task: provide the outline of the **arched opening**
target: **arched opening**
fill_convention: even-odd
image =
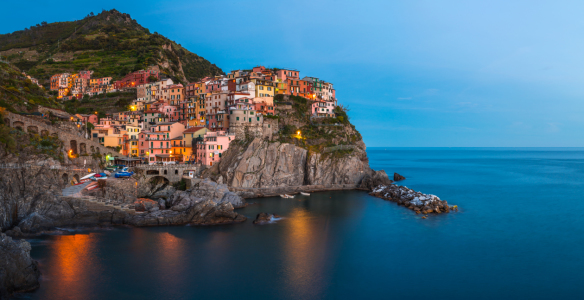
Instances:
[[[149,175],[159,175],[159,170],[147,170],[146,174]]]
[[[150,197],[155,198],[157,192],[162,190],[166,188],[170,183],[168,179],[164,177],[160,176],[155,176],[150,179],[149,182],[150,192],[149,190],[148,197]]]
[[[99,154],[100,154],[100,148],[98,147],[96,147],[96,153]]]
[[[90,150],[92,154],[95,153],[95,149],[93,145],[92,147],[91,145]]]
[[[77,144],[76,140],[70,140],[70,149],[72,150],[72,154],[78,154]]]
[[[80,179],[79,175],[78,174],[74,174],[73,177],[74,181],[77,183],[79,183]]]
[[[22,131],[23,131],[24,125],[24,123],[19,121],[15,121],[14,123],[13,121],[13,127]]]
[[[64,173],[62,176],[63,183],[65,184],[69,184],[68,175],[67,173]]]
[[[10,119],[9,118],[5,118],[4,121],[5,125],[9,127],[11,127],[10,124]]]
[[[165,168],[164,173],[164,175],[167,175],[167,170]]]
[[[48,136],[49,135],[49,131],[45,130],[41,130],[41,136]]]
[[[85,143],[81,143],[80,142],[79,147],[80,154],[85,155],[83,154],[87,154],[86,148],[86,144]]]
[[[175,175],[178,175],[178,169],[175,169]]]
[[[56,132],[54,133],[53,133],[50,135],[56,138],[58,138],[58,133]]]
[[[27,128],[27,132],[32,133],[38,134],[38,127],[36,126],[28,126]]]

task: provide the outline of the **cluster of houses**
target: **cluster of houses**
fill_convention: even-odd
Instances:
[[[57,99],[68,100],[74,98],[78,99],[83,98],[84,95],[93,96],[105,93],[108,93],[123,89],[134,88],[139,85],[150,82],[160,80],[159,72],[154,70],[141,70],[128,74],[120,80],[112,82],[112,77],[108,77],[92,78],[93,71],[81,71],[78,73],[62,73],[51,76],[50,81],[50,90],[58,92]]]
[[[104,118],[99,118],[95,115],[75,115],[75,121],[82,125],[92,123],[91,138],[106,146],[117,148],[122,155],[137,157],[150,164],[187,162],[204,164],[210,166],[220,161],[223,152],[228,149],[230,142],[240,137],[244,129],[254,128],[258,132],[273,130],[278,123],[268,116],[276,115],[274,100],[275,95],[291,95],[304,97],[311,102],[311,114],[315,117],[334,117],[337,103],[333,84],[314,77],[300,78],[300,71],[288,69],[270,69],[261,66],[248,70],[235,70],[226,75],[204,78],[186,85],[176,84],[170,79],[151,80],[159,77],[157,73],[145,73],[151,71],[140,71],[129,74],[113,85],[122,88],[136,88],[137,98],[131,104],[128,111],[111,114]],[[80,72],[76,79],[82,77]]]

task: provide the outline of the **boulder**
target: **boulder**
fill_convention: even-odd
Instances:
[[[271,221],[273,215],[262,212],[257,215],[255,221],[254,219],[253,224],[258,224],[265,223]]]
[[[24,240],[14,240],[10,237],[0,232],[0,299],[5,299],[13,293],[29,291],[39,287],[39,281],[40,273],[37,262],[31,259],[30,254],[31,244]]]
[[[399,181],[407,179],[403,176],[397,173],[394,173],[394,179],[392,180],[397,181]]]
[[[143,198],[139,198],[138,200],[134,202],[134,206],[136,211],[149,211],[155,207],[158,207],[159,205],[156,201],[149,199]]]

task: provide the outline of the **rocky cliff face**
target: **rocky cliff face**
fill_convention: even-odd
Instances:
[[[209,180],[200,182],[187,191],[177,191],[168,198],[163,207],[154,207],[142,213],[137,213],[74,197],[63,197],[61,191],[61,183],[56,172],[47,167],[35,167],[31,168],[8,169],[0,173],[0,230],[17,237],[20,233],[33,234],[63,226],[119,225],[124,224],[138,226],[192,224],[211,225],[245,221],[245,217],[233,211],[235,207],[245,206],[245,201],[239,196],[229,191],[226,185],[218,184]],[[110,184],[107,189],[107,194],[116,200],[116,205],[133,203],[136,199],[133,193],[135,188],[133,182],[121,180],[120,184]]]
[[[338,188],[357,188],[364,178],[368,178],[375,175],[375,171],[370,169],[365,151],[365,145],[361,142],[351,153],[340,155],[334,153],[313,153],[303,148],[288,143],[272,142],[258,138],[247,144],[237,141],[232,143],[229,149],[224,153],[220,162],[203,173],[203,177],[209,177],[219,182],[226,182],[232,190],[241,191],[246,189],[253,190],[265,189],[264,194],[271,194],[289,191],[295,191],[299,187],[307,187],[311,190]],[[268,192],[273,188],[273,193]]]
[[[15,292],[20,292],[32,290],[38,288],[39,284],[40,271],[38,269],[38,263],[30,258],[31,244],[23,240],[14,240],[2,233],[0,236],[0,299],[4,299]]]

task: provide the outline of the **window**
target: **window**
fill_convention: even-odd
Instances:
[[[239,121],[239,117],[236,117],[236,120]]]

